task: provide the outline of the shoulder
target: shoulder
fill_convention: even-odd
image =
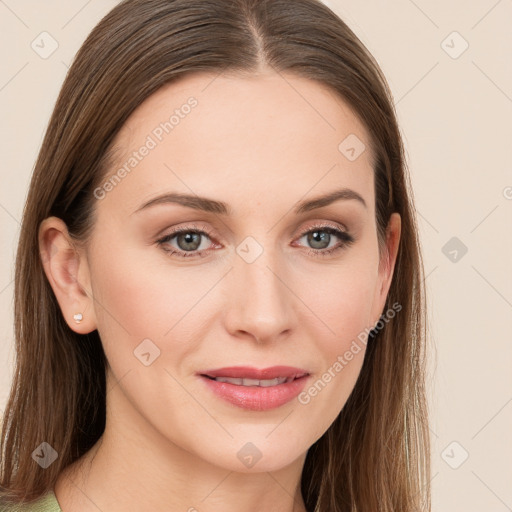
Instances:
[[[0,501],[0,512],[62,512],[53,491],[50,491],[33,502],[21,504],[6,504]]]

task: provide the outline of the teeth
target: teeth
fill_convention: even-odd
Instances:
[[[286,378],[286,377],[271,379],[261,380],[245,378],[233,378],[221,377],[217,377],[213,380],[220,382],[232,383],[231,384],[246,386],[253,386],[268,387],[277,385],[294,380],[293,377]]]

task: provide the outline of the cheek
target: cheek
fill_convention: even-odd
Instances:
[[[189,280],[178,268],[173,272],[158,260],[153,259],[149,261],[147,257],[148,249],[141,251],[126,249],[117,244],[114,258],[103,251],[95,255],[92,267],[92,285],[94,297],[94,305],[97,321],[97,327],[107,354],[115,351],[117,357],[121,356],[121,352],[126,352],[126,357],[133,357],[133,350],[146,338],[153,340],[156,345],[162,347],[164,337],[168,341],[172,336],[172,332],[176,333],[183,324],[182,320],[204,293],[204,286],[190,286],[195,281]]]
[[[317,369],[315,378],[298,398],[299,403],[309,408],[311,413],[318,417],[324,418],[318,425],[318,432],[322,433],[341,411],[355,385],[363,363],[366,349],[367,336],[370,329],[373,295],[376,283],[376,272],[371,263],[355,260],[350,264],[342,265],[325,273],[321,282],[317,280],[322,276],[316,274],[314,279],[317,283],[316,293],[312,293],[312,280],[302,281],[302,292],[304,301],[316,317],[310,322],[311,330],[307,336],[315,342],[316,349],[321,357],[322,363]],[[319,282],[325,283],[320,287]]]
[[[300,293],[306,306],[315,314],[318,319],[316,325],[320,328],[320,332],[325,333],[322,337],[325,341],[329,340],[327,350],[331,354],[342,349],[367,328],[371,325],[371,313],[377,274],[375,269],[370,265],[365,265],[360,262],[353,265],[343,265],[316,273],[313,277],[302,281]],[[312,339],[317,338],[318,334],[311,332]]]
[[[355,382],[361,366],[366,346],[367,336],[370,329],[369,321],[372,298],[372,283],[357,280],[354,284],[348,284],[341,290],[331,290],[330,296],[325,298],[325,311],[330,311],[326,321],[334,332],[330,337],[325,338],[325,343],[322,349],[326,357],[326,367],[330,372],[334,371],[338,374],[342,370],[337,363],[342,359],[344,379]]]
[[[365,328],[365,316],[357,306],[360,302],[354,296],[352,301],[343,305],[343,309],[338,310],[338,316],[334,315],[329,322],[336,334],[316,338],[316,348],[322,360],[322,365],[316,367],[315,376],[297,397],[298,406],[306,417],[315,419],[309,424],[313,432],[312,437],[316,440],[326,431],[339,415],[353,391],[361,371],[366,351],[367,334],[369,330]]]

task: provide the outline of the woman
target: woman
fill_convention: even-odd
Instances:
[[[327,7],[314,0],[124,0],[97,25],[79,51],[62,88],[35,167],[21,229],[15,274],[15,328],[17,360],[12,392],[4,414],[0,492],[6,510],[56,510],[321,511],[430,511],[428,426],[424,384],[425,307],[421,255],[403,148],[389,89],[379,67],[355,34]]]

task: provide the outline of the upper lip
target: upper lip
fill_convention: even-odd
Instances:
[[[275,366],[261,369],[245,366],[238,366],[234,367],[227,367],[202,371],[198,374],[213,377],[244,378],[259,380],[275,379],[281,377],[290,377],[299,378],[310,373],[306,370],[299,368],[287,366]]]

